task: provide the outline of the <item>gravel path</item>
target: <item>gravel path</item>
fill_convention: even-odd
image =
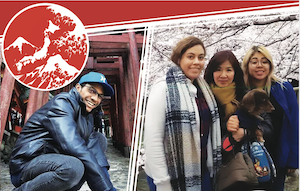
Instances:
[[[125,158],[121,153],[120,151],[113,147],[113,145],[111,139],[108,139],[108,143],[107,156],[110,166],[111,166],[109,172],[111,179],[111,180],[113,184],[116,189],[121,191],[126,190],[128,175],[129,158]],[[15,187],[11,184],[8,165],[4,163],[1,162],[1,167],[0,186],[0,190],[3,191],[10,191]],[[80,191],[90,191],[89,187],[88,186],[86,182],[81,188]]]

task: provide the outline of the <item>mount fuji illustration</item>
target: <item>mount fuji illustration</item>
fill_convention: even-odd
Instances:
[[[14,42],[4,49],[5,56],[6,62],[11,64],[10,70],[15,76],[19,80],[24,83],[36,88],[49,89],[57,88],[66,84],[71,80],[73,80],[79,72],[77,68],[71,65],[67,61],[68,55],[64,52],[58,50],[54,48],[53,41],[52,43],[49,36],[53,34],[57,30],[59,30],[59,27],[55,25],[50,21],[48,21],[49,24],[47,28],[43,31],[44,35],[44,41],[43,46],[39,48],[35,46],[22,37],[18,37]]]
[[[25,49],[24,53],[25,52],[27,52],[29,48],[30,51],[30,47],[31,48],[35,50],[37,48],[22,37],[18,37],[12,44],[5,49],[5,50],[9,50],[11,48],[15,49],[17,48],[22,55],[23,51],[21,50]]]
[[[6,56],[6,62],[9,63],[15,63],[17,62],[25,56],[34,54],[38,49],[38,48],[30,43],[22,37],[18,37],[13,43],[6,48],[4,49]],[[15,74],[15,73],[13,70],[12,72]],[[12,69],[14,70],[14,66]]]

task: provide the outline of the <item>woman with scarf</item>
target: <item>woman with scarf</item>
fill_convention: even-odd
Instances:
[[[213,93],[216,98],[218,104],[221,120],[222,131],[222,135],[226,134],[227,130],[226,123],[233,113],[234,114],[239,107],[239,103],[242,99],[246,91],[246,89],[243,77],[243,72],[237,59],[233,53],[229,50],[228,50],[218,52],[213,56],[209,62],[205,71],[204,79],[210,86]],[[244,131],[241,129],[237,134],[233,134],[233,137],[238,141],[243,137]]]
[[[244,73],[244,77],[246,85],[249,89],[258,88],[265,90],[269,96],[270,101],[275,109],[270,115],[274,131],[273,135],[269,141],[266,141],[265,145],[274,161],[277,172],[277,176],[270,188],[266,189],[272,191],[280,191],[284,190],[284,184],[286,175],[293,173],[299,168],[299,108],[296,95],[291,84],[287,82],[278,79],[274,74],[274,65],[272,57],[269,51],[264,46],[260,45],[258,46],[252,46],[245,55],[242,66]]]
[[[210,86],[213,93],[216,98],[218,104],[221,120],[222,131],[222,135],[225,135],[231,128],[235,128],[237,126],[236,131],[230,131],[234,139],[238,142],[244,137],[244,130],[238,126],[238,119],[236,115],[232,115],[239,109],[239,104],[247,90],[245,85],[243,72],[241,68],[240,64],[234,54],[229,50],[228,50],[218,52],[213,56],[209,62],[205,71],[204,79]],[[264,120],[261,125],[262,125],[264,132],[264,137],[268,140],[272,133],[272,126],[270,121],[270,117],[265,113],[260,116],[264,118]]]
[[[151,190],[165,191],[172,190],[198,190],[209,191],[213,190],[214,180],[216,174],[221,164],[221,137],[220,122],[216,102],[213,95],[204,79],[199,76],[204,66],[206,52],[202,41],[195,37],[187,37],[180,41],[173,50],[171,60],[177,65],[170,68],[167,73],[165,79],[153,85],[149,97],[146,111],[145,132],[146,166],[145,170],[147,174]],[[155,183],[151,187],[151,181]]]
[[[243,143],[245,135],[244,129],[239,127],[239,120],[235,113],[239,108],[239,104],[247,90],[245,85],[243,72],[241,68],[240,64],[234,54],[230,50],[218,51],[209,62],[205,71],[204,80],[209,84],[214,95],[217,101],[219,109],[221,121],[222,137],[230,136],[232,135],[233,139],[237,142]],[[261,121],[261,125],[264,135],[265,140],[269,140],[272,133],[272,125],[269,117],[265,112],[260,116],[265,120]],[[228,148],[226,152],[222,149],[222,154],[223,163],[226,164],[231,157],[232,152]],[[239,184],[238,187],[230,187],[229,190],[245,190],[252,189],[247,185]],[[228,142],[223,142],[223,148],[229,147]],[[236,131],[227,131],[232,128]],[[231,144],[236,144],[233,140]]]

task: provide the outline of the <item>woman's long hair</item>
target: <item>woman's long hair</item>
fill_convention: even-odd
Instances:
[[[244,78],[246,86],[249,89],[255,88],[254,86],[249,79],[249,62],[252,56],[257,52],[258,52],[265,56],[269,61],[270,65],[269,74],[268,74],[266,83],[264,88],[266,92],[270,95],[270,91],[272,82],[277,82],[281,81],[274,75],[274,66],[272,57],[269,51],[264,46],[260,45],[256,46],[253,46],[249,49],[244,57],[242,64],[242,69],[244,73]]]

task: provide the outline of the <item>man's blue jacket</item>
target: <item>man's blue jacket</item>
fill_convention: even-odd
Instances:
[[[112,184],[101,167],[109,167],[102,145],[99,144],[99,133],[93,131],[94,127],[94,120],[92,113],[88,113],[80,95],[74,86],[68,93],[61,93],[57,95],[33,114],[28,120],[24,126],[21,132],[13,150],[10,162],[10,172],[12,175],[20,173],[27,162],[40,155],[48,153],[58,153],[73,156],[81,160],[85,168],[85,177],[90,187],[93,191],[104,190],[109,190],[113,188]]]

